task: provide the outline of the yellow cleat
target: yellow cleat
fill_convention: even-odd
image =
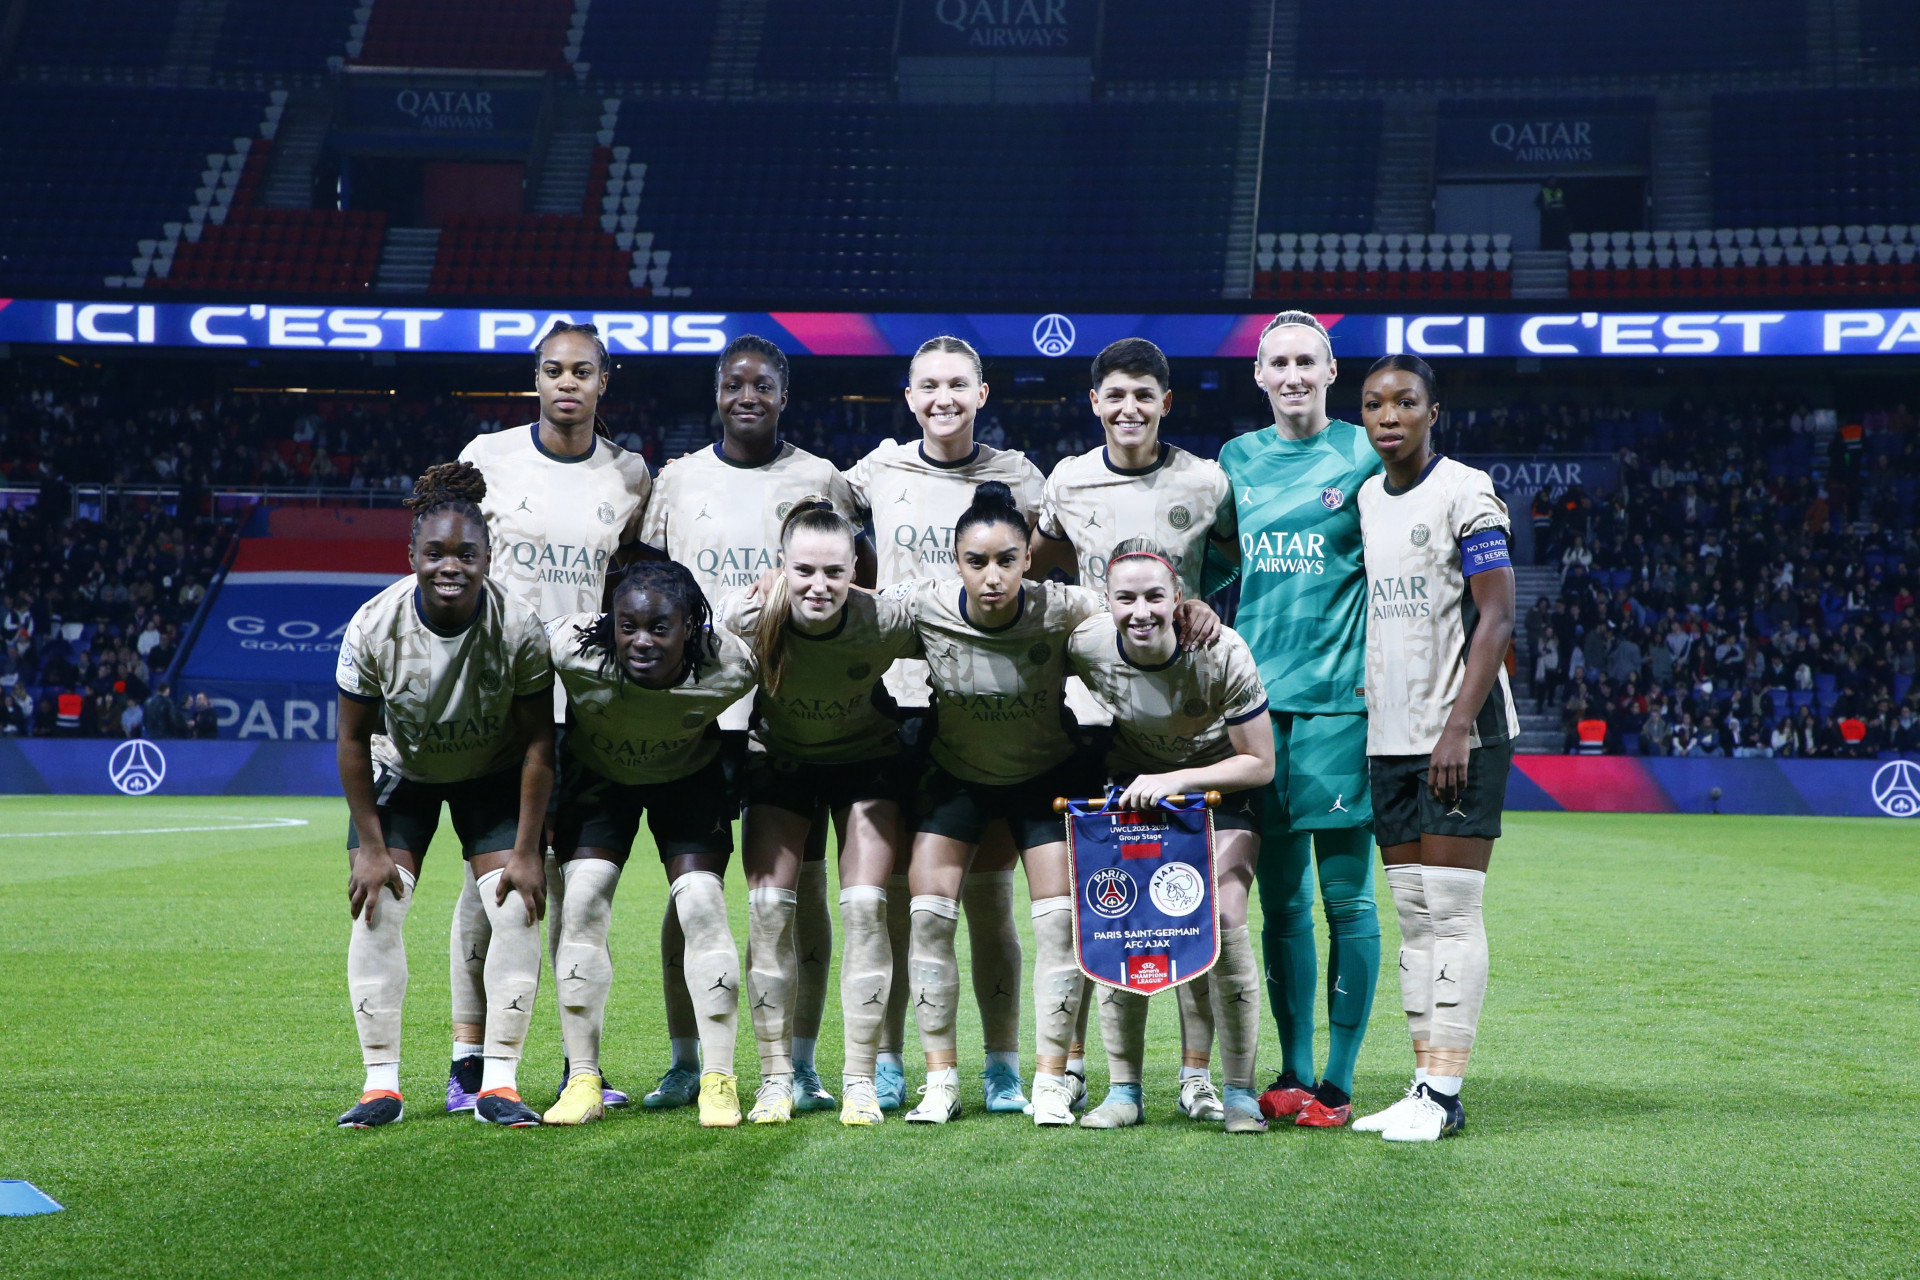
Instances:
[[[782,1124],[791,1120],[794,1110],[794,1098],[791,1085],[783,1080],[770,1080],[763,1083],[758,1090],[755,1103],[746,1119],[756,1124]]]
[[[583,1072],[570,1077],[560,1097],[543,1117],[543,1122],[550,1125],[579,1125],[604,1118],[606,1111],[603,1099],[603,1084],[599,1074]]]
[[[716,1071],[709,1071],[702,1075],[698,1102],[700,1126],[705,1127],[737,1127],[743,1122],[738,1097],[737,1080],[734,1075]]]
[[[860,1078],[846,1083],[843,1089],[843,1103],[840,1120],[844,1126],[869,1126],[882,1124],[884,1115],[879,1103],[872,1078]]]

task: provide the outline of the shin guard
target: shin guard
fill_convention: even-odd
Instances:
[[[523,1052],[538,987],[542,961],[540,924],[527,922],[527,904],[518,891],[509,891],[504,902],[495,902],[503,871],[496,870],[479,877],[475,885],[493,931],[485,971],[487,1003],[485,1057],[517,1062]]]
[[[1427,905],[1423,869],[1418,863],[1388,866],[1386,872],[1402,934],[1398,963],[1402,1002],[1412,1040],[1422,1042],[1430,1040],[1433,1014],[1433,921]]]
[[[610,992],[613,972],[608,942],[613,901],[621,873],[620,865],[597,858],[579,858],[562,864],[561,872],[568,888],[561,913],[550,921],[550,936],[558,937],[554,968],[562,1036],[570,1073],[598,1072],[606,1003]]]
[[[397,901],[383,885],[373,905],[374,925],[368,926],[364,913],[352,921],[347,960],[350,1000],[365,1066],[400,1061],[402,1013],[408,978],[403,928],[414,894],[414,877],[403,868],[398,870],[405,892]]]
[[[1033,988],[1036,1023],[1036,1054],[1040,1060],[1065,1060],[1078,1013],[1083,980],[1073,949],[1073,897],[1064,896],[1039,899],[1032,904],[1032,918],[1036,947],[1036,959]],[[1041,1070],[1054,1074],[1062,1068],[1042,1066]]]
[[[1433,1012],[1431,1042],[1436,1049],[1472,1050],[1489,974],[1489,952],[1483,917],[1485,873],[1468,869],[1430,866],[1423,868],[1426,897],[1433,924]]]
[[[875,1070],[878,1042],[891,991],[893,965],[887,926],[888,892],[879,886],[853,885],[840,892],[841,926],[844,937],[842,956],[841,993],[844,1041],[843,1074],[848,1077],[871,1077]]]
[[[670,903],[685,939],[684,969],[706,1071],[734,1075],[739,983],[739,953],[731,932],[721,878],[710,872],[692,871],[672,881]]]
[[[1017,1052],[1019,1045],[1019,1001],[1023,956],[1014,913],[1014,870],[972,873],[964,878],[961,900],[968,926],[973,989],[981,1012],[984,1046],[988,1052]]]
[[[797,976],[800,961],[795,943],[796,891],[775,887],[762,887],[749,890],[748,999],[763,1077],[790,1075]]]
[[[455,906],[451,924],[449,953],[450,967],[451,1019],[456,1026],[482,1027],[486,1016],[485,968],[491,930],[485,910],[480,901],[471,864],[463,859],[463,884]]]
[[[1222,930],[1220,959],[1208,976],[1210,1001],[1219,1035],[1223,1085],[1252,1090],[1255,1086],[1260,1009],[1258,994],[1261,980],[1247,925]]]
[[[911,1002],[925,1055],[943,1067],[952,1067],[957,1047],[955,1024],[959,979],[957,957],[954,943],[960,907],[954,899],[932,895],[915,895],[911,900],[911,928],[909,970],[911,985]]]
[[[794,1035],[817,1038],[824,1013],[833,947],[833,927],[828,898],[828,864],[823,860],[801,862],[798,881],[795,943],[798,966],[791,1018]]]

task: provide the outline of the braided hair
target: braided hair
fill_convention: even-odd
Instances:
[[[487,487],[483,473],[471,463],[458,461],[433,465],[417,479],[412,496],[403,503],[414,512],[409,538],[410,545],[417,540],[421,526],[427,517],[442,510],[454,510],[479,526],[483,544],[487,541],[487,521],[479,504],[486,495]]]
[[[624,672],[617,660],[615,616],[621,598],[646,592],[660,595],[682,612],[689,632],[681,669],[674,684],[698,679],[702,667],[716,652],[711,630],[712,610],[696,579],[684,565],[674,561],[640,561],[629,566],[613,591],[612,607],[591,622],[575,627],[576,646],[583,655],[599,654],[603,666],[611,665],[623,681]]]
[[[544,361],[544,349],[548,342],[557,336],[568,333],[578,333],[590,338],[596,348],[597,368],[603,376],[609,373],[611,365],[609,350],[594,323],[573,323],[557,319],[534,346],[536,375]],[[594,433],[609,440],[613,437],[610,428],[596,410],[594,418]]]

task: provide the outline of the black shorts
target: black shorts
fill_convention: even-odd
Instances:
[[[1003,785],[976,783],[957,778],[936,764],[929,765],[919,780],[913,814],[914,830],[978,845],[989,822],[1004,818],[1019,850],[1065,841],[1064,819],[1052,809],[1055,798],[1087,798],[1102,794],[1100,757],[1090,752],[1077,752],[1062,763],[1033,778],[1018,783]]]
[[[1495,840],[1501,836],[1501,819],[1513,752],[1512,743],[1498,743],[1470,749],[1466,785],[1452,806],[1435,799],[1427,785],[1431,755],[1370,757],[1373,827],[1377,843],[1383,848],[1417,842],[1423,834]]]
[[[442,802],[446,804],[465,859],[514,848],[519,824],[521,766],[517,764],[481,777],[452,783],[426,783],[408,780],[399,773],[376,762],[373,770],[376,805],[385,845],[424,856],[439,826]],[[359,848],[358,832],[349,820],[347,848],[353,850]]]
[[[1216,830],[1246,830],[1259,833],[1263,828],[1265,786],[1222,793],[1221,803],[1211,809]],[[1123,773],[1113,776],[1110,785],[1124,789],[1138,775],[1134,773]]]
[[[738,805],[731,802],[722,761],[718,757],[692,775],[669,782],[625,785],[605,778],[577,759],[567,762],[554,844],[556,855],[564,860],[581,847],[609,850],[622,865],[631,852],[643,814],[663,863],[676,856],[732,853],[732,824]]]
[[[914,796],[915,772],[903,755],[846,763],[815,763],[795,761],[758,751],[749,756],[745,772],[747,805],[767,805],[815,818],[860,801],[893,801],[910,812]]]

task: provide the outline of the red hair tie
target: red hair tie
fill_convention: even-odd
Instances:
[[[1163,564],[1178,581],[1178,570],[1164,557],[1153,552],[1144,550],[1134,550],[1112,558],[1109,562],[1109,567],[1118,561],[1129,558],[1150,558]]]

